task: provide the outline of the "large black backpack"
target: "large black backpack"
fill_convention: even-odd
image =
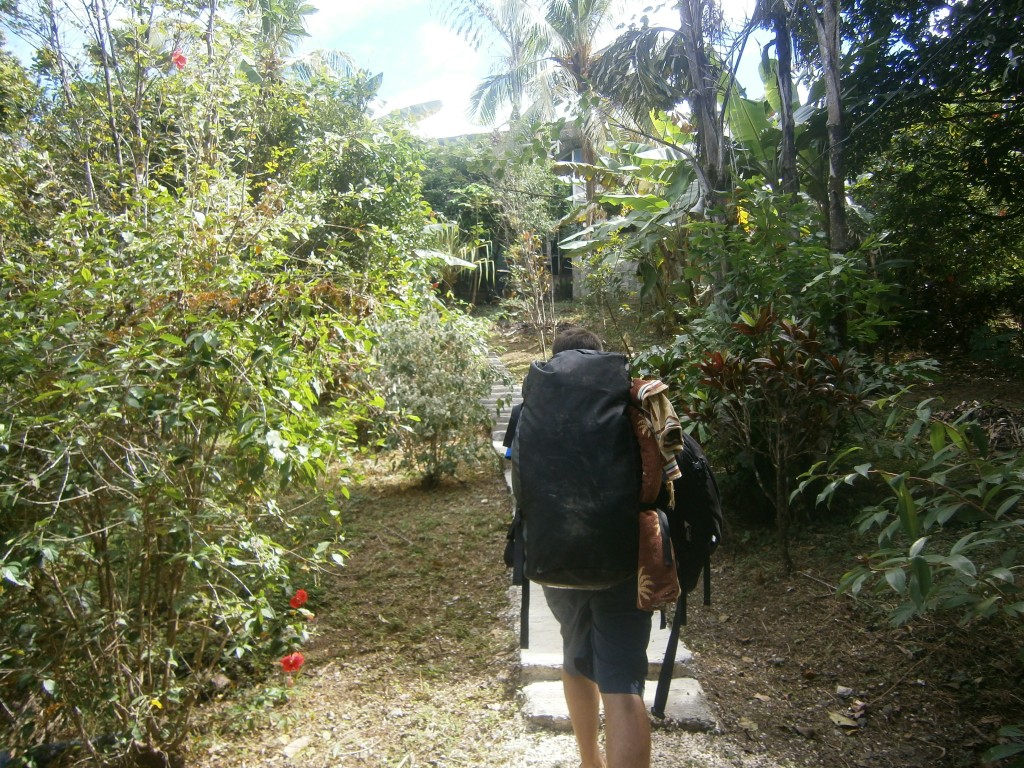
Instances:
[[[636,576],[639,540],[637,519],[641,472],[639,449],[627,412],[631,382],[625,357],[621,354],[573,349],[558,353],[546,362],[534,362],[523,384],[521,409],[512,445],[512,482],[525,544],[524,576],[531,581],[548,585],[595,589],[604,588]]]

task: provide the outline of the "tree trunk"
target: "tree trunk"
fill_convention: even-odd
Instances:
[[[849,249],[846,218],[844,139],[842,112],[840,65],[840,13],[839,0],[822,0],[822,9],[812,8],[826,84],[827,126],[829,161],[828,195],[829,201],[829,227],[830,245],[833,252],[846,253]]]
[[[705,0],[682,0],[679,5],[680,21],[680,33],[684,48],[688,78],[691,89],[687,99],[691,107],[692,118],[697,129],[699,159],[704,169],[707,189],[703,190],[706,207],[712,208],[722,201],[722,188],[724,180],[724,136],[723,125],[718,113],[718,75],[713,69],[706,52],[706,33],[703,24]]]
[[[66,106],[69,112],[73,111],[76,101],[68,70],[64,51],[58,27],[58,21],[53,0],[48,0],[42,11],[46,22],[45,38],[53,51],[58,70],[59,78]],[[73,121],[83,141],[84,145],[83,171],[89,200],[96,202],[97,194],[91,166],[92,143],[90,134],[85,126],[85,122],[79,114]]]
[[[799,193],[799,181],[796,160],[795,133],[795,122],[793,110],[793,87],[792,70],[793,52],[787,16],[783,9],[777,7],[772,14],[772,25],[776,34],[775,42],[778,59],[778,82],[780,102],[780,122],[782,134],[780,150],[780,171],[781,187],[784,192],[794,194]]]
[[[114,150],[119,180],[124,177],[125,163],[123,155],[123,142],[117,121],[117,111],[113,95],[112,70],[116,67],[113,50],[113,40],[109,39],[106,33],[106,21],[108,16],[105,4],[101,5],[100,0],[93,0],[88,9],[91,15],[90,23],[100,59],[107,110],[106,118],[110,133],[110,139]]]
[[[203,144],[204,148],[204,161],[212,166],[214,153],[217,143],[218,130],[216,130],[219,120],[216,105],[211,99],[203,126],[204,136]],[[210,0],[209,9],[209,14],[205,36],[207,56],[207,66],[212,70],[214,66],[214,35],[218,4],[218,0]]]

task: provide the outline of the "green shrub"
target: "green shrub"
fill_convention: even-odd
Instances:
[[[781,318],[765,307],[755,315],[744,314],[733,326],[735,335],[728,347],[711,353],[698,366],[701,376],[699,393],[692,398],[692,415],[712,432],[716,447],[747,468],[773,509],[780,551],[787,569],[793,567],[788,548],[788,535],[792,517],[789,500],[795,479],[817,460],[829,454],[853,415],[864,409],[865,398],[877,384],[866,375],[867,366],[855,353],[831,354],[820,341],[813,326]]]
[[[135,211],[111,217],[82,202],[53,224],[50,240],[36,252],[13,254],[2,266],[0,308],[0,513],[4,518],[0,566],[0,697],[14,710],[17,733],[5,732],[3,742],[14,747],[55,734],[85,738],[108,733],[169,755],[182,745],[193,706],[226,659],[257,669],[304,639],[306,621],[287,607],[297,567],[311,571],[341,554],[336,518],[328,515],[309,530],[290,514],[284,492],[295,485],[311,489],[363,420],[371,394],[350,388],[329,399],[324,394],[364,365],[354,343],[356,327],[322,303],[323,287],[286,268],[273,240],[266,241],[260,258],[212,260],[192,215],[165,192],[153,192],[146,201],[149,219]]]
[[[905,430],[889,458],[860,464],[851,471],[826,473],[830,482],[819,496],[819,502],[827,502],[841,487],[868,479],[884,481],[887,499],[862,511],[857,521],[862,532],[878,528],[878,548],[842,578],[841,589],[856,594],[868,589],[897,597],[890,619],[897,625],[927,613],[959,613],[962,623],[1001,617],[1019,624],[1024,616],[1024,520],[1021,515],[1021,500],[1024,496],[1024,460],[1019,452],[992,452],[981,425],[961,419],[953,422],[942,421],[933,414],[929,400],[911,410],[908,421],[900,421],[901,409],[892,410],[891,425]],[[849,454],[832,463],[849,463]],[[878,407],[892,404],[881,400]]]
[[[459,311],[429,310],[415,317],[398,318],[381,323],[375,328],[379,340],[373,352],[379,364],[383,389],[389,402],[408,423],[393,436],[393,440],[402,450],[401,465],[420,472],[427,487],[435,486],[445,476],[454,475],[461,462],[477,460],[491,451],[489,429],[493,418],[483,401],[490,393],[492,385],[502,379],[502,373],[489,361],[484,325]]]

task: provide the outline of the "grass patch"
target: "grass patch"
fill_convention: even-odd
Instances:
[[[464,472],[432,490],[423,490],[415,476],[391,473],[385,466],[366,466],[366,477],[341,508],[350,557],[344,566],[325,576],[311,593],[309,608],[316,613],[315,636],[303,650],[307,662],[291,687],[275,669],[262,680],[239,681],[225,699],[206,706],[192,751],[193,765],[219,768],[271,764],[287,749],[296,750],[290,765],[442,765],[507,766],[511,760],[500,748],[521,725],[514,713],[516,640],[507,621],[507,576],[501,558],[511,501],[497,461]]]

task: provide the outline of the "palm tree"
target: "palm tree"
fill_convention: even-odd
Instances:
[[[615,0],[541,0],[537,5],[525,0],[453,0],[454,17],[462,22],[455,27],[469,40],[477,44],[488,29],[501,39],[505,50],[496,68],[474,91],[472,104],[480,116],[492,122],[501,104],[510,107],[513,130],[519,122],[547,121],[574,114],[578,123],[581,158],[583,165],[594,166],[598,147],[604,138],[605,118],[596,105],[597,94],[591,87],[591,71],[597,59],[597,48],[600,32],[611,21]],[[588,174],[585,188],[588,224],[595,218],[596,176]],[[573,280],[577,288],[582,287],[583,265],[577,265]]]
[[[500,42],[499,54],[487,77],[477,86],[471,97],[471,114],[485,124],[494,124],[501,106],[509,106],[511,124],[519,123],[527,96],[527,84],[532,80],[543,51],[541,47],[541,31],[530,8],[521,0],[457,0],[448,6],[449,24],[477,50],[494,34]]]
[[[284,57],[292,52],[300,39],[309,35],[306,29],[306,17],[316,12],[316,8],[304,0],[245,0],[244,5],[258,19],[260,26],[259,40],[260,76],[269,80],[276,80],[282,72]]]
[[[719,92],[721,84],[721,67],[709,53],[708,48],[712,36],[715,5],[714,0],[681,0],[678,5],[680,17],[680,28],[679,33],[682,43],[687,78],[690,88],[688,99],[693,120],[698,130],[699,148],[708,185],[708,202],[715,204],[724,189],[725,177],[725,141],[723,121],[719,107]]]
[[[602,52],[593,73],[596,87],[641,125],[651,110],[671,112],[684,102],[689,106],[687,121],[694,126],[696,133],[695,147],[675,147],[690,159],[698,179],[701,195],[696,211],[716,208],[727,187],[724,117],[734,84],[731,80],[723,92],[726,70],[725,62],[712,46],[720,37],[720,11],[715,0],[682,0],[677,5],[679,12],[679,28],[646,25],[628,30]],[[657,136],[649,135],[649,139],[658,140]]]
[[[609,0],[547,0],[545,19],[547,50],[546,67],[538,73],[544,86],[541,93],[552,94],[551,104],[566,103],[575,106],[586,99],[586,103],[580,107],[581,147],[583,164],[592,165],[596,159],[596,148],[605,136],[605,122],[603,113],[589,97],[597,96],[592,87],[591,71],[596,61],[596,42],[600,32],[610,19],[613,3]],[[587,182],[587,201],[594,200],[595,182],[592,176]]]
[[[844,253],[849,250],[849,239],[847,227],[844,149],[844,132],[840,76],[841,64],[840,8],[839,0],[807,0],[807,9],[815,24],[826,87],[827,124],[829,168],[828,190],[829,202],[829,234],[831,249],[836,252]]]
[[[596,111],[579,103],[592,94],[590,75],[596,59],[598,35],[611,19],[614,0],[542,0],[538,5],[524,0],[453,0],[450,10],[454,28],[473,44],[478,46],[488,32],[496,34],[503,44],[504,50],[494,68],[473,94],[473,108],[484,121],[493,123],[499,107],[508,106],[513,125],[520,119],[549,120],[559,117],[560,110],[576,111],[583,128],[583,161],[592,164],[603,123]]]

